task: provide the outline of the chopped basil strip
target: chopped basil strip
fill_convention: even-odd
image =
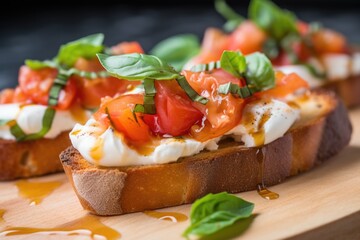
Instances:
[[[321,72],[312,65],[308,63],[305,63],[304,65],[312,75],[319,79],[323,80],[326,79],[326,74],[325,72]]]
[[[206,64],[200,64],[193,66],[190,70],[190,71],[195,72],[211,71],[215,69],[219,69],[221,67],[220,62],[221,61],[213,61],[215,62],[211,62]]]
[[[196,92],[190,85],[184,76],[182,76],[176,79],[178,83],[192,101],[195,101],[205,105],[208,101],[208,99],[204,97],[203,97]]]
[[[147,78],[159,80],[166,80],[175,79],[181,75],[172,67],[162,60],[156,56],[136,53],[131,54],[122,54],[124,55],[111,56],[103,54],[97,54],[100,62],[110,75],[123,79],[134,81],[143,80]]]
[[[187,238],[191,236],[203,237],[208,236],[220,231],[225,228],[230,226],[239,221],[244,221],[248,219],[252,214],[254,208],[254,204],[246,201],[234,195],[229,194],[225,192],[215,194],[209,194],[200,199],[196,200],[192,205],[190,215],[191,225],[183,232],[183,236]]]
[[[37,133],[29,134],[27,135],[16,122],[17,121],[13,121],[13,125],[10,121],[11,128],[10,126],[10,131],[12,134],[16,139],[16,141],[26,141],[39,139],[44,137],[48,132],[51,128],[56,111],[55,110],[51,108],[47,108],[44,114],[42,121],[42,129]]]
[[[61,73],[58,73],[58,74],[56,77],[55,81],[54,81],[49,93],[48,105],[51,106],[55,106],[58,104],[58,100],[60,93],[63,88],[67,83],[69,76]]]
[[[228,72],[234,76],[239,78],[243,76],[246,71],[246,62],[245,58],[240,52],[228,51],[224,51],[221,57],[220,64],[222,69]]]
[[[147,114],[154,114],[156,113],[155,100],[154,98],[156,93],[155,82],[153,79],[145,79],[143,83],[145,92],[144,99],[144,103],[142,104],[136,104],[134,109],[133,112],[139,112]]]
[[[218,93],[223,94],[228,94],[230,93],[237,97],[244,98],[250,97],[255,91],[249,87],[247,86],[241,87],[238,85],[230,82],[225,84],[220,85],[218,89]]]
[[[273,59],[277,58],[279,56],[280,52],[279,46],[276,40],[272,38],[268,38],[264,43],[262,47],[262,51],[268,58]]]
[[[245,18],[237,13],[227,4],[225,0],[215,0],[215,8],[219,14],[220,13],[226,20],[227,18],[227,21],[224,26],[224,29],[229,32],[233,31],[236,27],[240,25],[245,19]]]

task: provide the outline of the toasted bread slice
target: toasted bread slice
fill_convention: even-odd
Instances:
[[[345,106],[332,92],[315,91],[301,104],[302,112],[301,119],[282,137],[260,148],[245,148],[239,143],[230,140],[226,140],[220,143],[220,148],[215,151],[205,151],[190,157],[184,157],[173,163],[143,166],[115,167],[98,167],[87,162],[75,148],[69,147],[59,156],[68,177],[83,207],[93,213],[100,215],[114,215],[173,206],[192,202],[208,193],[214,193],[224,191],[233,193],[257,189],[258,184],[262,181],[268,186],[276,184],[288,177],[310,169],[316,165],[336,154],[347,145],[350,139],[352,129]],[[259,152],[264,154],[264,158]]]
[[[18,142],[11,140],[0,139],[0,180],[12,180],[18,178],[32,177],[51,173],[63,171],[61,163],[59,162],[58,155],[71,143],[68,136],[69,131],[67,131],[62,133],[54,139],[42,139],[22,142]]]
[[[360,106],[360,76],[353,76],[344,80],[334,81],[330,81],[321,87],[325,89],[327,89],[333,91],[339,95],[344,102],[346,106],[350,108]]]

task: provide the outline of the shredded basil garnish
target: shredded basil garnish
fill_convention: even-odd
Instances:
[[[52,108],[47,108],[44,114],[42,121],[42,128],[39,132],[31,134],[26,134],[21,128],[15,120],[14,120],[10,122],[9,123],[10,126],[11,124],[10,131],[12,134],[16,139],[16,141],[26,141],[39,139],[44,137],[48,132],[51,128],[56,111]]]
[[[190,70],[190,71],[195,72],[212,71],[212,70],[221,68],[221,66],[220,61],[215,61],[205,64],[198,64],[193,66]]]
[[[230,93],[235,96],[242,98],[248,98],[256,92],[254,89],[248,86],[241,87],[238,85],[230,82],[225,84],[220,85],[218,89],[218,93],[223,94],[228,94]]]
[[[180,76],[180,77],[176,79],[178,83],[192,101],[195,101],[205,105],[208,101],[208,99],[204,97],[203,97],[196,92],[190,85],[184,76]]]
[[[152,79],[144,79],[144,83],[143,81],[145,93],[144,98],[144,103],[142,104],[136,104],[134,109],[133,112],[138,112],[148,114],[154,114],[156,113],[155,100],[156,89],[155,86],[155,81]]]

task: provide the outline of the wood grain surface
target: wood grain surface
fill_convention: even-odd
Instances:
[[[354,128],[351,144],[338,155],[311,171],[289,179],[281,184],[269,188],[280,195],[280,199],[272,200],[266,200],[260,197],[256,191],[247,192],[236,194],[238,196],[255,203],[254,217],[251,226],[235,239],[360,239],[360,108],[350,111],[351,118]],[[94,217],[83,210],[64,174],[58,174],[37,178],[29,179],[28,182],[37,184],[49,182],[47,191],[33,193],[44,197],[31,197],[32,193],[20,192],[21,186],[28,185],[22,181],[0,183],[0,233],[0,239],[103,239],[111,237],[125,239],[182,239],[181,234],[189,224],[189,220],[174,222],[154,218],[157,214],[136,213],[112,217]],[[188,217],[191,204],[158,210],[160,212],[169,212],[182,213]],[[37,228],[44,232],[23,235],[7,236],[5,230],[11,228],[15,231],[26,232],[27,228]],[[76,231],[87,228],[91,231]],[[55,229],[59,232],[50,232]]]

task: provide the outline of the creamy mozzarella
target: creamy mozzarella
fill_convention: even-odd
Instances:
[[[39,132],[43,127],[42,120],[47,107],[42,105],[28,105],[22,106],[19,104],[0,104],[0,119],[5,120],[15,120],[21,128],[26,134],[30,134]],[[60,134],[61,132],[71,130],[77,122],[76,120],[70,111],[63,111],[57,110],[54,117],[51,128],[46,134],[43,138],[54,138]],[[8,125],[0,126],[0,139],[15,140],[15,137],[11,134],[10,129]],[[89,117],[90,112],[86,113]]]
[[[211,139],[205,142],[201,142],[188,138],[164,138],[158,143],[154,147],[150,154],[144,155],[129,147],[125,142],[121,134],[115,132],[111,127],[104,129],[94,119],[90,119],[85,125],[77,124],[69,135],[73,145],[88,162],[103,166],[118,166],[141,165],[156,164],[173,162],[182,157],[194,155],[205,149],[210,150],[217,150],[220,138]],[[268,102],[259,102],[250,104],[245,108],[244,113],[252,116],[247,118],[243,117],[242,122],[236,127],[227,133],[225,137],[231,137],[238,141],[242,141],[246,147],[251,147],[269,143],[284,135],[299,116],[299,110],[292,108],[284,102],[273,100]],[[258,135],[263,135],[264,142],[257,141]],[[249,123],[254,121],[254,125]]]

